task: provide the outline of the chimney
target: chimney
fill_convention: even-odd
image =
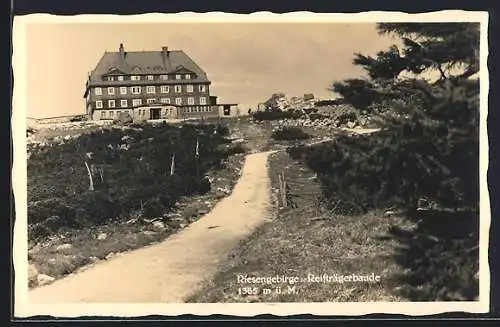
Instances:
[[[164,46],[163,46],[161,51],[162,57],[163,65],[166,70],[170,70],[171,69],[171,65],[169,56],[169,52],[168,47]]]
[[[124,50],[123,43],[120,43],[119,51],[120,55],[120,56],[123,60],[125,58],[125,54]]]

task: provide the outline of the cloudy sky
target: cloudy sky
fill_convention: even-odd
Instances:
[[[163,45],[173,50],[182,49],[205,70],[212,82],[211,94],[219,96],[219,102],[239,103],[241,108],[246,111],[250,107],[255,108],[258,103],[264,101],[274,92],[283,92],[288,96],[299,96],[305,93],[314,93],[316,97],[328,99],[336,96],[328,90],[334,81],[364,75],[360,68],[352,65],[353,52],[373,54],[398,41],[388,37],[378,36],[373,23],[359,23],[179,23],[146,24],[142,23],[114,24],[65,23],[39,24],[27,25],[27,116],[37,118],[86,112],[83,96],[87,73],[93,69],[105,51],[118,51],[119,44],[123,43],[126,51],[160,50]]]

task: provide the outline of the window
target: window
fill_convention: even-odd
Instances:
[[[147,104],[153,104],[157,102],[156,99],[152,98],[148,98],[150,99],[147,99]]]
[[[114,76],[108,76],[107,79],[109,81],[114,81]]]
[[[187,92],[191,93],[195,90],[194,89],[193,85],[189,84],[188,86],[187,84]]]
[[[206,86],[202,84],[203,85],[199,85],[199,92],[205,92],[206,90]]]
[[[189,97],[188,100],[188,105],[194,105],[194,101],[195,102],[193,97]]]
[[[140,94],[141,92],[141,87],[139,86],[133,86],[135,87],[131,87],[131,93],[134,94]]]
[[[133,106],[138,106],[142,104],[142,99],[133,99],[133,103],[132,101]]]
[[[115,94],[114,90],[115,91],[114,87],[108,87],[107,90],[108,95],[113,95]]]
[[[146,92],[150,94],[154,93],[153,94],[156,92],[155,87],[156,86],[147,86],[146,88]]]
[[[101,100],[97,100],[99,101],[96,101],[96,108],[98,109],[103,108],[103,102]]]
[[[118,81],[123,81],[124,80],[124,76],[119,76],[117,77]]]
[[[154,80],[154,76],[152,75],[148,75],[147,78],[147,80],[151,81]]]
[[[182,90],[181,85],[175,85],[175,93],[181,93]]]
[[[127,94],[127,87],[120,87],[120,94],[124,95]]]
[[[202,105],[206,105],[206,97],[200,97],[199,101],[200,99],[200,104]]]
[[[180,80],[181,79],[181,75],[179,74],[177,74],[176,77],[177,80]]]
[[[161,103],[166,104],[170,104],[170,99],[168,98],[161,98],[160,101]]]
[[[114,111],[110,111],[109,113],[109,117],[112,118],[113,118],[114,114]]]
[[[128,102],[127,99],[122,99],[120,102],[120,106],[122,107],[126,107],[128,106]],[[117,113],[117,116],[120,112],[119,110]]]
[[[131,78],[131,80],[136,81],[140,80],[140,76],[134,75],[132,75]]]
[[[115,106],[115,100],[108,100],[108,107],[110,108],[114,108]]]
[[[101,119],[104,119],[106,115],[106,112],[105,111],[101,111]]]
[[[95,90],[95,95],[102,95],[102,89],[100,87],[96,87]]]
[[[185,79],[191,79],[191,75],[190,74],[186,74],[185,77]]]
[[[167,80],[168,79],[168,75],[160,75],[160,79],[163,80]]]
[[[182,98],[176,98],[175,101],[176,105],[182,105]]]
[[[160,89],[161,93],[169,93],[169,86],[164,85],[160,87]]]

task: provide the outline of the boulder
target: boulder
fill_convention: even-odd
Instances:
[[[107,234],[105,233],[99,233],[97,236],[97,240],[103,240],[107,239]]]
[[[38,286],[42,286],[50,283],[54,281],[55,279],[55,278],[48,275],[42,274],[38,274],[37,279],[37,284]]]
[[[28,269],[28,283],[29,287],[33,287],[37,285],[38,281],[38,277],[39,273],[35,265],[31,264],[29,264]]]
[[[161,221],[156,221],[153,223],[153,227],[157,229],[161,230],[165,229],[165,224]]]
[[[56,250],[59,251],[70,249],[72,248],[72,245],[68,243],[64,243],[66,244],[62,244],[56,247]]]

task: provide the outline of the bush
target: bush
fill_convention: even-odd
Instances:
[[[354,208],[353,213],[365,212],[370,209],[397,205],[411,211],[416,210],[419,198],[425,197],[445,206],[463,206],[476,207],[479,200],[478,189],[470,185],[478,185],[478,152],[477,145],[473,139],[465,139],[460,148],[449,147],[447,132],[441,124],[433,127],[423,126],[419,120],[408,120],[399,126],[370,135],[340,136],[331,142],[317,145],[311,148],[297,147],[287,150],[294,159],[303,159],[311,169],[315,171],[323,184],[325,195],[336,203],[341,202]]]
[[[228,127],[223,125],[217,125],[216,131],[217,133],[218,134],[222,136],[228,136],[230,133],[230,131]]]
[[[252,114],[251,116],[254,120],[259,121],[275,120],[290,119],[297,119],[303,117],[303,113],[302,112],[297,110],[297,111],[293,110],[287,111],[274,110],[272,111],[258,111]]]
[[[301,128],[295,127],[284,127],[274,131],[273,132],[271,136],[276,140],[300,140],[309,139],[311,136],[303,131]]]

